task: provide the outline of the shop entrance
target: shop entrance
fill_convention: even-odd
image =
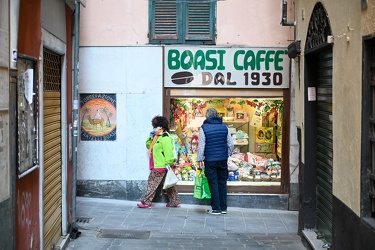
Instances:
[[[306,40],[305,63],[305,91],[306,95],[305,106],[305,168],[303,171],[303,210],[306,228],[316,228],[320,237],[325,238],[326,241],[331,242],[332,238],[332,166],[333,154],[332,95],[332,76],[333,54],[332,45],[328,43],[327,38],[332,35],[327,13],[323,5],[319,2],[314,8],[310,21],[309,29]],[[321,28],[315,29],[316,25]]]
[[[332,49],[319,54],[318,58],[319,66],[319,72],[317,86],[317,102],[316,119],[317,133],[316,137],[317,179],[317,229],[325,235],[327,239],[330,239],[332,234],[332,177],[333,143],[332,120]]]
[[[44,123],[44,144],[43,146],[44,150],[43,154],[44,160],[43,200],[44,216],[44,249],[51,249],[54,243],[56,243],[60,237],[62,232],[62,160],[61,137],[61,56],[54,53],[44,48],[43,53],[43,104],[44,115],[43,119]]]
[[[205,111],[209,108],[216,109],[231,133],[235,146],[234,154],[228,159],[228,169],[229,173],[228,188],[228,193],[282,193],[285,189],[285,176],[289,175],[287,164],[288,149],[283,139],[284,133],[287,129],[285,104],[289,99],[284,99],[284,90],[262,91],[248,91],[222,90],[218,91],[200,90],[184,90],[181,96],[181,89],[170,89],[166,92],[171,94],[165,100],[169,105],[168,116],[170,117],[171,131],[175,146],[175,152],[176,164],[180,170],[178,187],[180,192],[192,192],[194,181],[194,173],[198,165],[196,160],[198,148],[199,130],[205,119]]]

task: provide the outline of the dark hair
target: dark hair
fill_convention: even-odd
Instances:
[[[165,131],[169,132],[169,123],[167,119],[165,117],[161,116],[156,116],[151,120],[153,128],[160,127],[162,127],[164,130]]]

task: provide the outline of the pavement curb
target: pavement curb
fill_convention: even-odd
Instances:
[[[317,234],[312,230],[302,230],[303,237],[305,238],[311,247],[315,250],[319,249],[323,249],[323,245],[326,243],[319,239],[317,239]],[[326,248],[324,249],[328,249],[330,248]]]

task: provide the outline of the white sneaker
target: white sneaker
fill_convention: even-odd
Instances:
[[[208,214],[219,215],[221,214],[221,212],[217,210],[207,210],[207,212]]]

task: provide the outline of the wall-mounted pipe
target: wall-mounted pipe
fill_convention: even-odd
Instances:
[[[10,47],[10,52],[9,50],[10,55],[9,60],[10,60],[10,64],[9,64],[11,69],[16,69],[17,67],[18,39],[19,18],[20,2],[20,0],[11,0],[10,2],[9,0],[10,16],[10,43],[9,41]]]
[[[293,26],[295,25],[295,21],[288,21],[287,18],[287,11],[288,13],[287,6],[287,1],[283,0],[282,0],[281,7],[281,20],[280,24],[283,26]]]
[[[17,105],[15,101],[17,85],[17,65],[18,43],[19,18],[20,6],[20,0],[8,0],[8,19],[9,21],[8,26],[9,32],[8,36],[9,42],[7,50],[9,50],[9,68],[11,69],[9,73],[9,109],[8,107],[9,115],[9,138],[16,138],[17,132],[15,128],[17,124],[14,110]],[[13,246],[14,249],[17,248],[16,243],[16,198],[17,200],[16,187],[17,171],[15,167],[17,163],[16,157],[16,142],[14,139],[10,139],[9,142],[10,157],[9,162],[11,177],[11,200],[12,205],[11,212],[11,231],[10,235],[13,237],[9,239],[11,241],[10,246]],[[4,13],[3,9],[1,12]]]
[[[72,225],[70,235],[71,238],[75,239],[78,234],[78,229],[76,225],[76,191],[77,169],[77,156],[78,122],[78,109],[79,105],[78,96],[79,74],[79,37],[80,15],[80,1],[77,0],[75,3],[74,22],[74,51],[73,56],[74,66],[73,89],[73,108],[72,106],[73,114],[73,135],[72,150],[73,148],[72,157],[72,207],[71,211],[72,221]]]

